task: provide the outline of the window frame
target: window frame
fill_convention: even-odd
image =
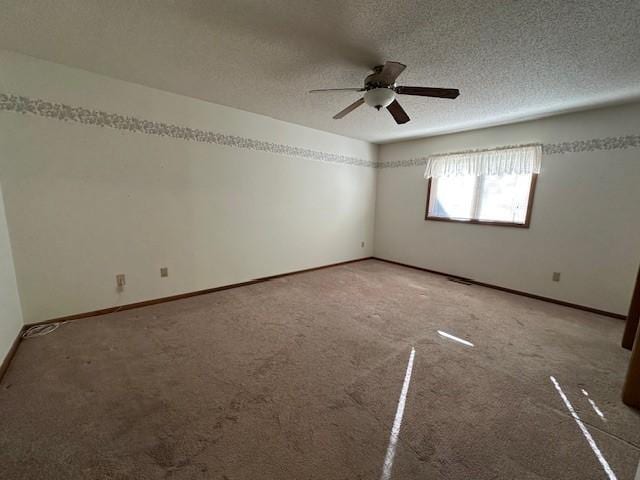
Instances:
[[[425,221],[436,221],[457,223],[508,227],[525,228],[530,228],[533,204],[538,174],[536,173],[532,173],[526,213],[524,223],[520,223],[501,221],[496,221],[472,219],[462,219],[450,217],[429,216],[429,207],[432,188],[433,177],[429,177],[427,184],[427,191],[425,217]]]

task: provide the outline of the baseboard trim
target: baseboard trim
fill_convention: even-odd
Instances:
[[[0,366],[0,383],[1,383],[10,365],[10,364],[14,357],[20,343],[22,339],[22,335],[26,327],[22,327],[18,333],[5,357],[2,362]]]
[[[94,317],[111,313],[138,308],[226,290],[264,282],[275,279],[318,270],[359,262],[371,259],[421,271],[457,279],[481,286],[505,292],[597,314],[619,319],[626,319],[625,315],[614,313],[538,295],[486,283],[460,276],[373,256],[351,260],[258,278],[243,282],[159,298],[87,312],[60,317],[38,322],[27,324],[22,328],[0,366],[0,383],[8,369],[22,339],[22,334],[27,328],[37,325],[41,325],[64,321],[71,321]]]
[[[373,259],[392,264],[444,276],[449,277],[467,282],[477,285],[517,295],[547,302],[588,312],[619,319],[625,320],[627,316],[620,314],[606,311],[586,306],[529,293],[478,281],[468,278],[439,271],[407,264],[374,256]]]
[[[374,258],[370,256],[316,267],[315,267],[279,274],[253,279],[248,281],[180,294],[117,306],[50,319],[25,325],[25,329],[34,326],[66,321],[71,321],[103,315],[120,311],[128,310],[163,303],[216,292],[240,287],[268,281],[279,278],[314,271],[339,266],[371,259]]]

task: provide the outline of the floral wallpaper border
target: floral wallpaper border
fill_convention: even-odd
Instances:
[[[616,150],[640,147],[640,135],[627,135],[625,136],[600,138],[587,140],[581,140],[551,144],[543,144],[542,149],[543,155],[548,155],[572,153],[596,151],[601,150]],[[429,157],[421,157],[412,159],[381,162],[378,163],[378,168],[390,168],[420,166],[425,166]],[[465,153],[471,153],[481,151],[492,150],[490,149],[482,149],[448,153],[446,154]],[[496,147],[493,149],[498,149],[514,147],[518,145],[503,147]],[[431,156],[444,155],[442,154],[435,154]]]
[[[169,137],[178,139],[247,149],[325,162],[376,168],[388,168],[424,166],[429,157],[424,157],[393,161],[380,162],[270,142],[159,122],[97,110],[67,105],[24,96],[0,93],[0,111],[28,114],[65,121],[129,131],[130,132]],[[627,135],[616,137],[610,137],[542,145],[543,154],[548,155],[605,150],[616,150],[640,147],[640,135]],[[464,151],[450,153],[469,153],[477,150]]]
[[[148,120],[97,110],[51,102],[34,98],[0,93],[0,111],[12,112],[36,115],[42,117],[94,126],[105,127],[137,133],[175,138],[178,139],[253,150],[325,162],[365,167],[376,167],[377,163],[371,160],[319,151],[309,149],[209,131]]]

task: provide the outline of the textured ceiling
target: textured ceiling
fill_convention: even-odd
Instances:
[[[364,140],[382,142],[491,125],[640,97],[640,0],[449,0],[445,1],[371,0],[367,1],[201,0],[4,0],[0,12],[0,47],[137,83]],[[396,125],[388,113],[363,106],[340,121],[330,117],[358,98],[358,93],[307,94],[308,89],[361,86],[369,68],[388,59],[408,64],[398,84],[459,88],[462,94],[456,101],[404,96],[399,99],[413,121],[405,125]]]

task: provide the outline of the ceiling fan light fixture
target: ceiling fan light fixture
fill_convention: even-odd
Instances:
[[[364,100],[366,104],[379,110],[390,105],[394,101],[395,97],[395,92],[390,88],[386,88],[376,88],[366,91],[364,95]]]

